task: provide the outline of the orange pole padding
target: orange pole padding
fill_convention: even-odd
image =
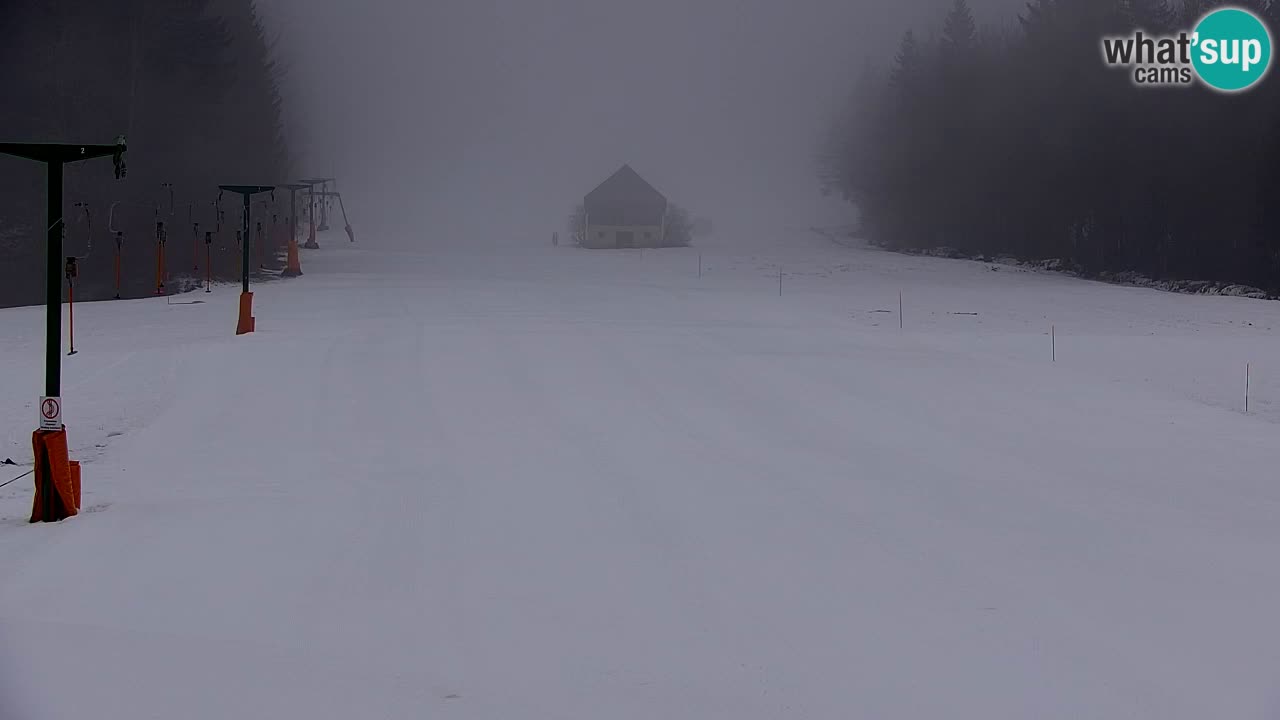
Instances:
[[[82,507],[81,492],[81,462],[69,459],[70,476],[74,503],[77,511]]]
[[[241,335],[254,332],[256,328],[256,320],[252,314],[252,308],[253,292],[242,292],[240,296],[239,309],[239,314],[236,334]]]
[[[68,445],[65,425],[60,431],[36,430],[33,435],[35,495],[30,522],[54,522],[79,514],[78,463],[75,472],[68,456]]]
[[[287,277],[295,277],[303,275],[300,265],[300,255],[296,239],[290,238],[288,244],[286,268],[282,272],[282,276]]]

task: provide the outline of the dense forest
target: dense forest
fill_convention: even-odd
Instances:
[[[166,222],[165,254],[172,287],[181,285],[181,276],[205,275],[203,231],[216,229],[218,183],[270,183],[289,176],[290,157],[283,133],[278,85],[282,75],[251,0],[57,0],[16,0],[0,16],[0,85],[6,92],[0,107],[0,141],[110,144],[121,134],[129,141],[127,178],[116,181],[109,158],[67,166],[65,184],[66,252],[82,257],[76,297],[105,298],[114,295],[114,236],[108,228],[114,206],[114,227],[124,233],[121,282],[126,297],[156,292],[157,220]],[[43,302],[45,178],[41,164],[0,155],[0,306]],[[221,204],[225,221],[213,245],[215,274],[224,278],[238,277],[235,230],[240,222],[239,196],[227,196]],[[287,193],[260,209],[267,233],[273,218],[283,223]],[[276,265],[270,255],[261,264]]]
[[[1130,71],[1103,64],[1100,38],[1143,30],[1150,34],[1187,31],[1218,2],[1151,0],[1033,0],[1010,27],[979,29],[965,0],[955,0],[936,33],[905,32],[897,55],[886,69],[869,62],[855,72],[852,98],[820,154],[823,182],[858,206],[864,235],[878,244],[901,250],[950,249],[968,256],[1009,256],[1032,261],[1055,261],[1088,275],[1130,273],[1156,279],[1185,279],[1240,283],[1280,292],[1280,166],[1280,81],[1271,73],[1247,92],[1224,94],[1202,86],[1135,87]],[[1254,10],[1273,28],[1280,27],[1280,0],[1237,0],[1229,4]]]

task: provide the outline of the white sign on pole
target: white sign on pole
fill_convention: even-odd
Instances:
[[[40,430],[62,430],[61,403],[60,397],[50,397],[42,396],[40,399]]]

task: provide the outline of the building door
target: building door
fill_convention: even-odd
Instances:
[[[615,233],[616,239],[616,247],[621,248],[630,248],[635,247],[634,232],[632,231],[618,231]]]

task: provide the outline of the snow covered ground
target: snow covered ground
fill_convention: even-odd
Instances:
[[[9,720],[180,718],[974,718],[1280,718],[1280,340],[1280,303],[1174,295],[986,265],[841,248],[799,229],[760,246],[615,253],[552,248],[397,253],[350,249],[335,241],[304,255],[304,278],[257,286],[258,333],[234,337],[236,287],[185,296],[78,306],[76,356],[65,359],[64,407],[75,457],[84,461],[85,514],[56,525],[29,526],[30,480],[0,489],[0,719]],[[0,456],[28,464],[42,367],[41,309],[0,310]],[[1250,413],[1243,413],[1246,362],[1252,364]],[[0,466],[0,482],[27,469]]]

